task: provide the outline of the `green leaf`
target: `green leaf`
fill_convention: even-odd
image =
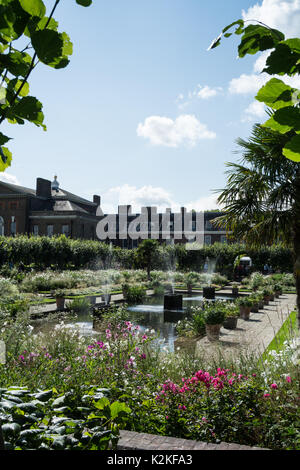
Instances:
[[[258,24],[247,26],[244,30],[240,45],[238,47],[239,57],[243,57],[247,54],[255,55],[258,51],[262,51],[274,48],[276,44],[284,39],[284,35],[280,31],[273,29],[267,28]]]
[[[225,33],[232,27],[236,25],[238,25],[238,27],[235,32],[236,34],[240,34],[241,29],[244,27],[244,21],[240,19],[236,21],[225,27],[222,31],[222,32],[226,38],[227,36],[223,33]]]
[[[41,19],[35,17],[31,19],[28,23],[26,28],[24,32],[25,35],[31,38],[31,36],[35,31],[40,30],[44,30],[47,24],[47,29],[57,31],[58,27],[58,22],[53,18],[49,18],[45,16]]]
[[[18,434],[21,430],[21,426],[19,424],[15,423],[7,423],[2,425],[2,430],[5,437],[10,436],[14,436]]]
[[[110,406],[110,404],[109,400],[105,397],[104,397],[99,400],[94,402],[94,405],[97,409],[102,410],[107,406]]]
[[[6,143],[10,140],[12,139],[8,137],[7,136],[0,132],[0,146],[4,145]]]
[[[296,131],[294,132],[300,131],[300,112],[299,108],[294,107],[290,106],[291,107],[285,107],[280,109],[276,111],[273,115],[268,121],[264,123],[263,127],[268,127],[275,131],[279,132],[283,134],[293,129]]]
[[[113,402],[111,406],[111,419],[115,419],[118,417],[123,416],[131,412],[130,408],[125,405],[127,404],[119,402]]]
[[[24,52],[14,51],[9,54],[0,55],[0,67],[7,68],[10,73],[16,77],[20,76],[25,77],[29,70],[32,59],[30,55]]]
[[[275,110],[284,107],[293,105],[293,94],[295,90],[286,84],[281,80],[274,78],[271,79],[261,88],[256,96],[257,100],[264,103],[268,106]]]
[[[47,29],[42,30],[34,32],[31,37],[33,46],[36,52],[39,59],[45,64],[55,68],[62,68],[67,66],[69,62],[68,56],[72,54],[72,44],[67,34],[65,33],[59,33],[53,30]]]
[[[14,0],[5,5],[2,0],[0,7],[0,34],[3,40],[9,42],[13,40],[18,39],[23,33],[28,21],[30,17],[27,12],[23,10],[18,0]]]
[[[6,88],[2,87],[0,87],[0,105],[2,100],[3,103],[5,103],[6,93]]]
[[[42,0],[19,0],[20,4],[24,11],[25,11],[32,16],[41,18],[45,15],[46,11],[46,8]]]
[[[12,153],[5,147],[1,147],[0,145],[0,172],[4,171],[5,169],[11,165],[12,157]],[[8,408],[11,408],[16,405],[13,402],[5,400],[0,403],[0,407],[1,406]]]
[[[33,123],[38,126],[41,126],[45,128],[44,123],[43,125],[44,116],[42,112],[42,103],[34,97],[30,96],[24,97],[14,105],[13,105],[9,111],[8,117],[18,118],[25,119]]]
[[[46,402],[52,397],[53,393],[53,391],[51,390],[47,390],[42,392],[36,393],[35,392],[34,397],[38,400],[43,401],[41,402]]]
[[[53,408],[58,407],[60,407],[65,404],[66,400],[66,396],[64,395],[62,396],[61,396],[57,398],[53,401],[52,406]]]
[[[286,42],[279,43],[274,50],[267,59],[266,66],[263,71],[269,74],[274,74],[283,75],[285,74],[292,75],[296,73],[299,73],[300,69],[298,62],[300,58],[300,52],[294,52],[289,45],[289,41],[284,41]]]
[[[300,135],[296,135],[287,143],[283,149],[283,155],[287,158],[295,162],[300,162]]]
[[[76,3],[82,6],[87,7],[91,5],[92,4],[92,0],[76,0]]]

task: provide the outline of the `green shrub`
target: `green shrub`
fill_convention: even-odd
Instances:
[[[81,298],[76,298],[67,303],[67,310],[77,314],[89,313],[91,310],[91,302],[85,297]]]
[[[146,290],[144,286],[140,285],[128,285],[126,288],[126,299],[128,303],[133,303],[140,302],[145,298],[146,294]]]
[[[225,314],[226,310],[225,302],[219,301],[215,301],[210,303],[210,305],[205,307],[205,311],[204,316],[205,323],[209,325],[222,324],[225,318]]]

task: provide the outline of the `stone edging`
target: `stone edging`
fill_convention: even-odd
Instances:
[[[257,447],[253,447],[242,445],[222,442],[219,444],[209,443],[184,439],[136,432],[130,431],[120,431],[120,438],[118,442],[117,450],[134,450],[138,451],[151,450],[172,450],[176,451],[181,450],[185,450],[189,451],[196,450],[251,450],[270,450]]]

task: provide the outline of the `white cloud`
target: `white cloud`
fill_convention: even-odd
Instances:
[[[111,188],[102,195],[103,206],[103,210],[107,212],[113,213],[117,211],[117,205],[131,205],[134,213],[140,211],[141,206],[156,206],[161,209],[167,207],[171,207],[173,203],[170,193],[161,187],[154,187],[150,185],[146,185],[139,188],[135,186],[131,186],[125,183],[124,185]]]
[[[197,93],[197,97],[201,99],[208,99],[215,96],[223,90],[221,89],[223,88],[219,87],[212,88],[206,85],[207,86],[202,87],[199,85],[198,84],[199,90]]]
[[[176,100],[176,104],[177,104],[179,109],[183,109],[198,99],[202,99],[206,100],[214,97],[219,94],[223,91],[223,87],[211,87],[207,85],[203,86],[199,84],[198,84],[193,91],[188,91],[186,100],[184,94],[179,94]]]
[[[243,73],[240,77],[232,79],[229,84],[229,92],[232,94],[255,94],[271,77],[266,74],[258,75],[254,74],[248,75]]]
[[[137,130],[137,136],[149,139],[150,143],[157,146],[177,147],[183,145],[194,146],[199,140],[206,139],[214,139],[217,135],[213,132],[208,130],[206,125],[201,123],[194,115],[180,115],[174,120],[170,118],[162,116],[151,116],[145,119],[144,123],[139,123]]]
[[[299,36],[300,30],[300,0],[263,0],[262,3],[257,3],[246,11],[242,11],[243,20],[256,20],[264,23],[273,28],[279,29],[281,31],[288,37],[294,37]]]
[[[254,101],[246,108],[245,113],[245,117],[243,118],[243,122],[253,121],[257,118],[262,118],[266,117],[266,112],[264,103],[256,101]]]
[[[179,211],[180,207],[184,206],[189,211],[193,209],[200,211],[218,208],[217,200],[217,196],[214,195],[201,197],[193,201],[189,201],[185,203],[177,202],[169,191],[161,187],[156,187],[149,185],[138,187],[125,184],[124,185],[111,188],[102,195],[102,202],[101,206],[104,213],[117,213],[117,209],[118,205],[132,205],[132,213],[139,213],[142,206],[155,206],[159,212],[163,212],[166,208],[170,208],[174,211]]]
[[[20,184],[16,176],[13,175],[6,172],[0,172],[0,181],[2,181],[7,183],[19,185]]]
[[[261,73],[263,69],[264,69],[266,65],[266,61],[271,52],[272,51],[267,50],[267,51],[262,52],[255,61],[253,69],[255,73]]]

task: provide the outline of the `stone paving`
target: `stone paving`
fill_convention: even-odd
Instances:
[[[259,355],[266,349],[292,310],[294,310],[296,305],[296,294],[282,294],[280,298],[270,302],[268,306],[266,306],[257,313],[250,313],[250,317],[248,321],[239,318],[236,330],[228,330],[222,327],[220,333],[220,340],[214,343],[209,342],[206,336],[197,341],[195,351],[196,355],[203,357],[209,356],[210,357],[215,356],[216,360],[220,356],[228,359],[240,356],[243,353],[253,355]]]
[[[210,451],[214,451],[218,450],[222,451],[227,450],[269,450],[258,447],[253,447],[231,443],[220,442],[220,444],[216,444],[171,437],[165,436],[160,436],[151,434],[141,433],[130,431],[120,431],[120,438],[117,447],[118,450],[133,450],[138,451],[149,450],[147,451],[156,450],[164,450],[175,451],[177,452],[181,450],[188,451],[206,450]]]

